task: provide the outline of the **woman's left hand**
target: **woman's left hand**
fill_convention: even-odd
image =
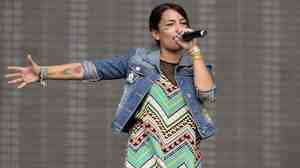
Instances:
[[[178,33],[177,34],[175,38],[176,43],[184,49],[188,51],[189,51],[195,48],[200,48],[200,47],[196,38],[192,39],[194,40],[189,41],[185,41],[182,39],[182,35],[186,32],[191,32],[194,30],[187,28],[183,30]]]

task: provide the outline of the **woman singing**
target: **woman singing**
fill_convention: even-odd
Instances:
[[[198,41],[194,39],[187,42],[182,39],[182,33],[193,31],[190,26],[189,20],[185,11],[181,6],[173,3],[166,3],[155,7],[152,11],[149,20],[149,29],[152,36],[156,43],[156,46],[147,49],[143,48],[130,49],[124,56],[117,56],[105,59],[100,59],[93,61],[87,60],[77,63],[66,64],[51,66],[41,66],[34,62],[29,54],[28,59],[31,65],[26,67],[12,66],[7,67],[12,72],[6,75],[9,84],[15,84],[18,88],[22,88],[32,83],[39,82],[45,86],[47,80],[55,79],[68,80],[87,80],[96,81],[118,79],[124,79],[124,89],[112,126],[115,132],[128,134],[128,140],[126,162],[126,168],[158,167],[167,168],[197,168],[202,167],[203,156],[200,147],[200,142],[205,139],[211,136],[215,133],[215,128],[212,117],[205,109],[206,103],[215,103],[215,95],[216,89],[211,70],[212,66],[206,64]]]

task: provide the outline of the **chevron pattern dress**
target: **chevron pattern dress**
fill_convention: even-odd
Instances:
[[[203,156],[200,150],[200,137],[196,130],[196,126],[193,120],[192,116],[179,88],[171,83],[165,76],[161,75],[161,79],[154,83],[139,112],[136,113],[135,117],[137,121],[130,131],[130,135],[128,143],[126,162],[126,167],[129,168],[201,168]]]

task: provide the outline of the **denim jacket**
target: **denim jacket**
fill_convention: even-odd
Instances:
[[[123,56],[116,56],[109,58],[92,61],[86,60],[82,61],[82,65],[84,69],[84,79],[87,80],[94,81],[118,79],[125,79],[124,90],[119,104],[117,110],[116,115],[112,123],[112,128],[119,133],[128,133],[132,121],[135,113],[139,108],[144,98],[150,90],[151,87],[154,82],[160,78],[160,52],[159,48],[144,49],[142,48],[137,48],[135,49],[130,49],[127,55]],[[206,103],[215,103],[216,87],[206,92],[201,92],[196,89],[194,85],[192,63],[190,56],[184,53],[178,66],[176,66],[175,77],[177,83],[191,111],[192,115],[202,139],[208,138],[214,134],[216,130],[214,120],[214,116],[209,113],[204,109]],[[207,65],[208,71],[212,69],[212,65]]]

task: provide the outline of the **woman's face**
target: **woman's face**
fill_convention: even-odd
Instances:
[[[174,10],[170,9],[169,9],[165,11],[164,11],[161,17],[161,18],[158,28],[159,26],[159,31],[153,31],[152,33],[152,37],[153,35],[154,39],[160,41],[160,48],[169,50],[176,51],[180,50],[181,48],[176,42],[174,39],[176,35],[177,34],[183,31],[187,28],[188,28],[187,21],[181,14]]]

